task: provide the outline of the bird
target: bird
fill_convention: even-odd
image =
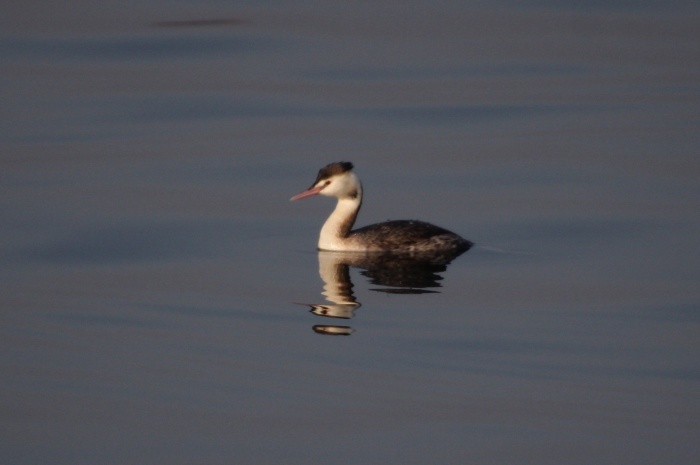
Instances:
[[[354,166],[351,162],[335,162],[327,165],[321,169],[311,187],[292,197],[290,202],[318,195],[337,198],[337,205],[321,229],[317,248],[322,251],[367,252],[408,252],[413,253],[445,251],[460,254],[469,249],[473,243],[448,230],[423,221],[413,220],[396,220],[379,223],[352,230],[362,204],[363,196],[362,184],[353,170]]]

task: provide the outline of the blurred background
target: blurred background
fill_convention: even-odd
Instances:
[[[107,1],[23,2],[6,5],[0,19],[0,389],[0,462],[11,464],[425,463],[616,464],[689,463],[698,458],[700,294],[699,235],[700,7],[689,1],[496,1],[252,2],[147,0],[134,5]],[[340,321],[352,335],[332,337],[312,332],[314,325],[339,322],[314,315],[296,302],[324,303],[316,240],[333,201],[317,198],[290,204],[288,198],[309,186],[322,165],[351,160],[364,184],[365,199],[358,226],[388,219],[421,219],[449,228],[477,244],[447,267],[433,292],[398,292],[379,288],[357,267],[349,273],[359,307],[352,319]]]

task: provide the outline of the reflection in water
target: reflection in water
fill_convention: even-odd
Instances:
[[[311,328],[317,333],[327,335],[350,335],[353,331],[352,327],[347,326],[319,325],[315,325]]]
[[[328,302],[320,304],[307,304],[315,315],[331,318],[350,319],[354,317],[355,310],[361,306],[353,294],[353,284],[350,277],[350,266],[361,269],[361,274],[367,277],[371,284],[386,287],[370,289],[377,292],[411,294],[417,294],[438,292],[430,289],[442,286],[438,283],[443,279],[440,273],[446,271],[448,264],[464,252],[447,252],[443,251],[411,253],[375,252],[343,252],[319,251],[318,255],[320,276],[324,282],[323,294]],[[350,326],[328,325],[314,325],[313,330],[319,334],[334,335],[349,335],[354,331]]]

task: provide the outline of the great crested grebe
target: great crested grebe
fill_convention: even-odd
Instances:
[[[466,251],[472,246],[471,242],[447,230],[425,222],[412,220],[390,221],[371,225],[351,231],[362,203],[362,186],[356,174],[352,170],[354,165],[349,162],[339,162],[329,164],[320,170],[316,179],[310,188],[291,198],[290,202],[319,194],[325,196],[336,197],[338,201],[335,209],[322,227],[318,244],[319,250],[338,251],[384,251],[407,252],[451,251],[459,253]]]

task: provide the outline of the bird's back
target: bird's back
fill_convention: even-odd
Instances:
[[[392,250],[414,252],[436,250],[447,250],[464,251],[473,246],[471,242],[462,238],[453,232],[426,222],[414,220],[395,220],[366,226],[352,231],[350,235],[353,241],[361,243],[366,246],[368,250]]]

